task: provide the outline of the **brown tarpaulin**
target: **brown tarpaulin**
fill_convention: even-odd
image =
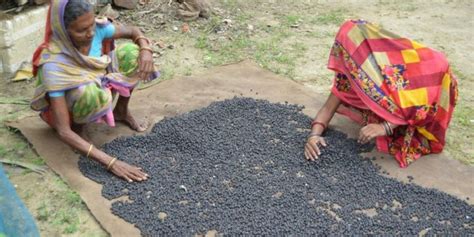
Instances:
[[[321,95],[302,85],[262,69],[252,62],[245,61],[240,63],[213,68],[200,75],[185,77],[180,77],[163,82],[146,90],[136,91],[131,102],[131,108],[137,118],[146,117],[154,123],[165,117],[171,117],[188,111],[205,107],[214,101],[222,100],[236,96],[242,96],[268,100],[272,102],[287,102],[306,106],[304,112],[313,117],[326,98],[326,96]],[[79,156],[69,147],[59,140],[52,130],[36,116],[8,123],[8,125],[19,129],[49,166],[64,179],[73,190],[77,191],[104,229],[113,236],[140,236],[140,231],[130,224],[111,213],[110,208],[112,202],[101,196],[101,186],[85,177],[79,172],[77,163]],[[380,153],[373,152],[378,158],[375,162],[381,165],[391,176],[405,182],[409,174],[415,178],[413,182],[425,187],[435,188],[463,199],[470,197],[469,202],[472,206],[474,198],[474,167],[466,166],[442,154],[424,157],[405,169],[398,168],[398,163],[387,155],[383,160]],[[101,145],[119,136],[127,136],[134,133],[122,124],[113,129],[104,125],[94,124],[87,127],[89,134],[96,146]],[[358,126],[336,115],[335,119],[331,123],[331,127],[346,132],[353,138],[358,132]]]

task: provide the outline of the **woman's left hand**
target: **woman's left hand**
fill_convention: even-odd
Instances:
[[[384,128],[382,124],[369,124],[360,129],[359,135],[358,142],[362,144],[365,144],[371,140],[377,137],[386,135],[385,129]]]
[[[151,74],[154,70],[153,54],[150,51],[146,50],[141,50],[140,53],[138,61],[139,71],[139,78],[146,82],[149,81]]]

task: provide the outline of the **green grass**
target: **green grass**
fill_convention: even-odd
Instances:
[[[42,221],[48,221],[48,218],[49,220],[51,214],[47,204],[43,201],[37,209],[37,217],[36,215],[37,220]]]
[[[194,47],[203,51],[203,60],[205,65],[210,66],[216,66],[224,64],[236,62],[246,58],[250,58],[256,61],[259,65],[276,73],[285,75],[291,78],[295,76],[296,61],[302,57],[308,48],[303,44],[294,42],[286,46],[287,39],[295,35],[289,26],[297,24],[302,19],[298,16],[294,15],[287,15],[281,18],[281,26],[268,27],[262,24],[261,29],[268,33],[267,37],[255,38],[244,33],[240,32],[235,32],[231,39],[219,39],[212,41],[209,40],[209,36],[207,32],[203,33],[195,39]]]
[[[8,150],[2,145],[0,145],[0,158],[1,158],[5,157],[8,153]]]
[[[204,50],[203,57],[204,63],[208,66],[215,66],[233,62],[236,62],[246,58],[246,50],[250,48],[254,43],[253,41],[249,39],[246,35],[242,34],[236,36],[232,40],[216,41],[212,46],[205,37],[198,37],[195,46],[196,47]]]
[[[236,16],[235,21],[238,23],[242,23],[240,24],[247,23],[254,17],[252,15],[246,12],[241,12]]]
[[[206,35],[202,34],[204,35],[199,36],[196,41],[195,46],[196,48],[201,49],[207,49],[211,47],[209,42],[208,39],[207,35]]]
[[[227,10],[231,11],[235,11],[240,6],[238,0],[222,0],[220,1],[223,5],[223,9],[224,8]]]
[[[61,226],[64,234],[70,234],[74,233],[78,231],[78,227],[80,223],[77,213],[77,209],[75,208],[61,208],[60,210],[52,214],[52,219],[51,223],[57,226]]]
[[[474,151],[472,147],[472,142],[468,141],[472,139],[472,135],[469,135],[468,132],[463,132],[462,129],[452,124],[448,130],[446,151],[455,159],[459,160],[465,164],[474,165]]]
[[[74,205],[82,205],[83,203],[82,199],[80,198],[79,194],[78,194],[74,191],[72,191],[68,190],[66,194],[66,200],[67,200],[69,204]]]
[[[311,31],[305,32],[305,35],[309,37],[315,38],[316,39],[333,38],[335,37],[336,32],[334,32],[323,30],[314,30],[316,31]]]
[[[28,149],[29,147],[28,143],[25,141],[22,141],[14,143],[12,147],[14,149],[12,150],[19,151],[24,151]]]
[[[302,18],[298,15],[289,14],[291,15],[286,15],[283,20],[283,25],[287,26],[291,26],[298,25],[301,19]]]
[[[419,9],[417,8],[419,7],[412,5],[408,5],[401,8],[402,11],[413,12]]]
[[[169,68],[164,68],[160,70],[161,75],[159,80],[161,81],[168,80],[174,77],[175,73],[174,69],[167,67]]]
[[[318,25],[340,25],[345,19],[346,14],[347,16],[347,10],[343,9],[336,9],[338,10],[334,10],[324,13],[323,13],[314,17],[310,21],[311,24]]]
[[[78,213],[80,208],[86,208],[79,195],[75,192],[70,190],[64,182],[60,178],[56,178],[55,181],[56,187],[58,188],[57,195],[63,197],[64,199],[61,204],[54,202],[47,203],[46,201],[42,201],[42,202],[37,209],[36,217],[38,221],[48,222],[49,223],[60,228],[61,228],[63,234],[71,234],[75,233],[79,230],[80,220]]]
[[[474,145],[472,132],[474,128],[474,123],[470,122],[474,117],[474,108],[467,102],[473,97],[466,87],[460,86],[459,89],[459,95],[458,102],[455,108],[452,120],[448,129],[447,139],[447,144],[446,148],[453,158],[457,159],[466,164],[474,165]],[[453,72],[457,77],[459,82],[463,82],[462,85],[472,85],[472,80],[454,67],[451,67]],[[470,94],[471,98],[468,98]]]
[[[193,69],[191,67],[187,66],[186,66],[184,70],[184,75],[189,76],[191,76],[193,71]]]
[[[220,27],[223,21],[223,18],[220,16],[213,15],[208,22],[208,23],[203,26],[204,30],[204,32],[208,33],[212,33],[213,32]]]
[[[45,161],[41,157],[37,157],[35,154],[34,157],[30,158],[32,164],[39,166],[43,166],[46,165]]]

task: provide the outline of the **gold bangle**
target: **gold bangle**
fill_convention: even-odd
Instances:
[[[152,53],[153,55],[154,52],[152,48],[148,47],[144,46],[146,47],[141,47],[139,50],[139,51],[146,50]]]
[[[312,133],[308,135],[307,138],[308,139],[314,137],[322,137],[321,134]]]
[[[136,44],[138,44],[138,42],[141,38],[142,39],[146,40],[148,44],[150,44],[150,40],[146,37],[142,35],[143,36],[139,36],[132,41]]]
[[[114,164],[117,160],[117,158],[113,158],[108,164],[107,166],[107,170],[110,170]]]
[[[87,158],[89,158],[89,156],[94,146],[92,145],[94,144],[90,144],[86,157]]]

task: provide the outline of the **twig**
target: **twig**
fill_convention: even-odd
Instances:
[[[158,6],[152,9],[143,11],[137,13],[137,15],[141,15],[150,13],[154,11],[159,10],[160,6],[161,8],[162,3],[159,3]]]
[[[47,171],[44,168],[31,164],[23,162],[8,160],[4,159],[0,159],[0,163],[17,166],[30,170],[39,174],[43,174]]]

